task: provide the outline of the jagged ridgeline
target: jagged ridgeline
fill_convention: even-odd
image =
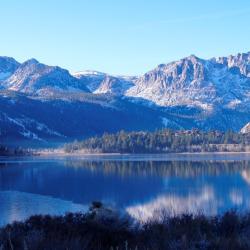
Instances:
[[[242,152],[250,150],[250,134],[246,133],[236,133],[231,131],[223,132],[216,131],[204,132],[196,130],[186,131],[175,131],[166,129],[154,132],[126,132],[122,131],[115,134],[105,134],[100,137],[94,137],[78,142],[76,141],[72,143],[65,144],[64,148],[65,152],[69,153],[83,151],[81,152],[100,153],[168,153],[191,152]]]
[[[192,55],[177,61],[161,65],[141,76],[115,76],[95,71],[85,71],[74,73],[56,66],[49,66],[39,62],[35,59],[31,59],[23,63],[19,63],[15,59],[7,57],[0,57],[0,139],[4,142],[19,141],[52,142],[62,142],[85,138],[97,135],[101,135],[105,132],[115,133],[121,130],[130,131],[152,131],[167,128],[178,130],[197,128],[204,131],[215,130],[225,131],[229,130],[238,131],[250,121],[250,52],[227,57],[214,58],[206,60]]]

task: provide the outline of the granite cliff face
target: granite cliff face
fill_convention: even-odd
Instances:
[[[215,61],[224,65],[230,68],[234,68],[239,70],[241,74],[246,75],[244,76],[250,77],[250,52],[246,53],[239,53],[236,55],[235,56],[231,55],[227,57],[220,57],[216,59],[214,59]]]
[[[127,91],[127,95],[135,97],[140,97],[152,101],[161,106],[187,106],[198,107],[202,109],[210,111],[219,107],[232,108],[239,106],[249,107],[250,100],[249,96],[250,92],[250,78],[240,72],[233,67],[229,67],[225,64],[220,63],[214,60],[204,60],[194,56],[191,56],[172,63],[159,65],[157,68],[147,73],[136,81],[135,86],[131,88]]]

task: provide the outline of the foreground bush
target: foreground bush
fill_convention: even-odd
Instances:
[[[129,217],[113,216],[106,216],[101,213],[97,214],[96,210],[92,210],[89,214],[68,214],[64,216],[33,216],[23,223],[15,223],[0,230],[0,249],[30,249],[34,250],[39,249],[49,249],[53,250],[62,249],[82,250],[87,249],[105,249],[109,250],[146,249],[158,250],[167,249],[237,249],[250,249],[250,214],[240,215],[233,211],[225,213],[222,217],[211,217],[187,215],[172,217],[163,216],[158,222],[149,222],[142,225],[136,225]]]

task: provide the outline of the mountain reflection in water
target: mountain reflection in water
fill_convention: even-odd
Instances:
[[[3,214],[7,218],[13,218],[13,211],[16,213],[14,218],[18,220],[18,215],[20,219],[36,213],[38,204],[47,203],[38,211],[42,213],[43,208],[49,207],[53,214],[60,214],[66,211],[73,211],[77,208],[86,207],[94,200],[99,200],[121,209],[125,209],[132,216],[141,220],[145,220],[157,216],[163,209],[170,214],[179,214],[185,212],[198,213],[202,212],[209,215],[217,214],[229,209],[236,208],[240,210],[250,209],[250,161],[246,160],[215,161],[211,160],[196,161],[136,160],[90,160],[83,160],[76,158],[63,158],[50,160],[10,161],[1,161],[0,166],[0,201],[1,205],[0,218]],[[16,209],[9,209],[10,203],[2,193],[8,191],[15,192],[14,199],[18,201],[18,213]],[[26,201],[29,193],[36,202]],[[21,212],[27,207],[28,214]],[[17,206],[13,199],[13,206]],[[56,198],[56,202],[51,201]],[[51,197],[49,199],[43,197]]]

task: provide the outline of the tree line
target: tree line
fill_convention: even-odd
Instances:
[[[31,155],[31,151],[23,149],[19,147],[15,148],[11,148],[4,145],[0,145],[0,156],[18,156]]]
[[[69,153],[80,150],[85,150],[89,152],[112,153],[159,153],[182,152],[203,152],[226,151],[245,151],[248,145],[250,146],[250,135],[238,133],[231,131],[224,132],[214,131],[208,131],[190,130],[176,131],[167,129],[151,132],[127,132],[123,131],[113,134],[104,134],[100,137],[92,137],[82,141],[77,141],[65,145],[64,150]]]

